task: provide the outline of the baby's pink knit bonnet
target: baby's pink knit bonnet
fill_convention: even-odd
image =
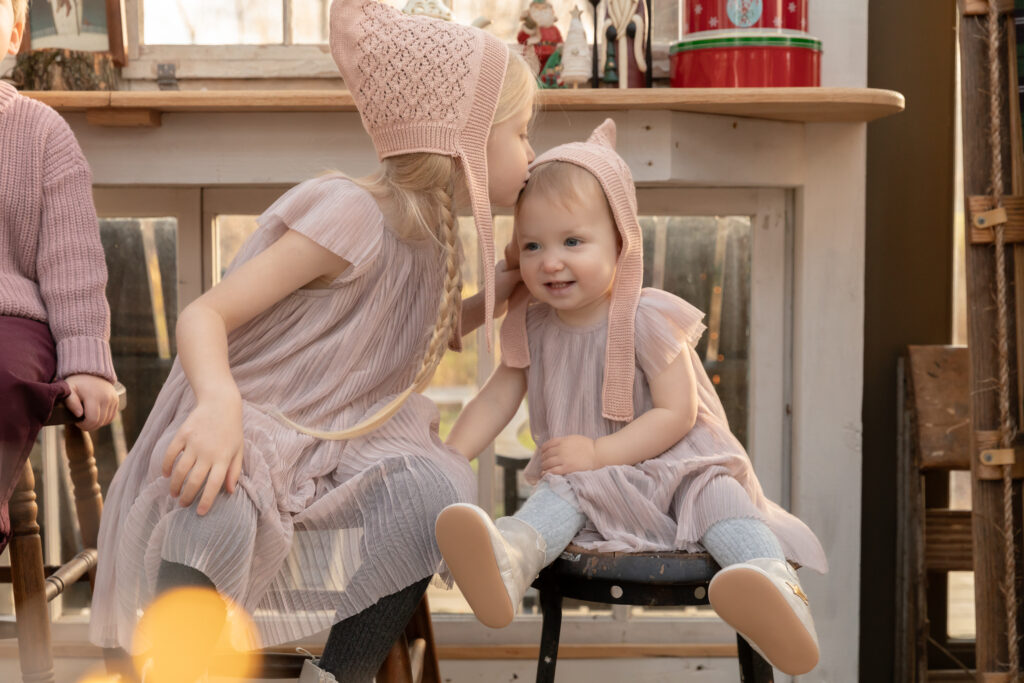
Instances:
[[[490,340],[494,302],[494,268],[493,221],[490,209],[486,151],[488,137],[502,87],[509,56],[508,48],[496,37],[473,27],[405,14],[377,0],[334,0],[331,10],[330,50],[358,109],[380,159],[413,152],[438,153],[459,158],[466,179],[484,267],[485,317],[488,344]]]
[[[585,142],[563,144],[544,153],[530,165],[531,170],[545,163],[559,161],[575,164],[589,171],[599,182],[610,206],[622,240],[610,302],[602,399],[602,413],[605,418],[616,421],[633,420],[632,392],[635,372],[634,323],[643,279],[642,234],[638,219],[635,187],[627,163],[615,152],[616,128],[613,119],[606,119]],[[509,310],[501,329],[502,361],[510,367],[527,367],[530,363],[526,326],[526,310],[531,299],[523,286],[510,301]]]

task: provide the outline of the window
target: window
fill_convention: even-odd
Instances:
[[[178,79],[275,78],[338,79],[338,73],[330,55],[322,48],[329,40],[329,15],[331,0],[126,0],[131,62],[122,74],[125,79],[151,80],[155,78],[157,63],[174,63]],[[466,24],[482,18],[490,21],[486,29],[508,43],[514,44],[520,27],[520,16],[527,3],[516,0],[450,0],[446,3],[451,10],[455,21]],[[652,0],[654,56],[659,75],[667,68],[668,44],[678,39],[681,31],[683,3],[679,0]],[[594,5],[586,0],[549,0],[555,10],[556,24],[563,37],[568,33],[573,5],[582,11],[581,20],[588,42],[592,44],[594,35]],[[408,0],[383,0],[396,8],[403,8]],[[603,5],[599,10],[599,29],[604,20]]]

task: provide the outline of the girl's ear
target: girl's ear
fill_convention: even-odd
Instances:
[[[8,54],[13,55],[17,55],[19,51],[24,34],[25,24],[25,20],[21,20],[13,25],[8,48]]]

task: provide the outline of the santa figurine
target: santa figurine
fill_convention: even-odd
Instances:
[[[555,25],[556,20],[553,7],[545,0],[533,0],[521,16],[522,25],[517,37],[519,43],[533,48],[540,66],[540,71],[544,70],[548,60],[555,52],[563,40],[560,31]]]

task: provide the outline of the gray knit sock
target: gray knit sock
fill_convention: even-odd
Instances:
[[[546,483],[542,482],[514,515],[514,517],[528,524],[540,533],[546,543],[545,566],[554,561],[571,541],[586,522],[586,516],[575,506],[551,490]]]
[[[700,541],[720,566],[724,567],[758,558],[776,558],[784,561],[785,557],[777,538],[765,523],[755,518],[732,518],[719,521],[708,529]]]

